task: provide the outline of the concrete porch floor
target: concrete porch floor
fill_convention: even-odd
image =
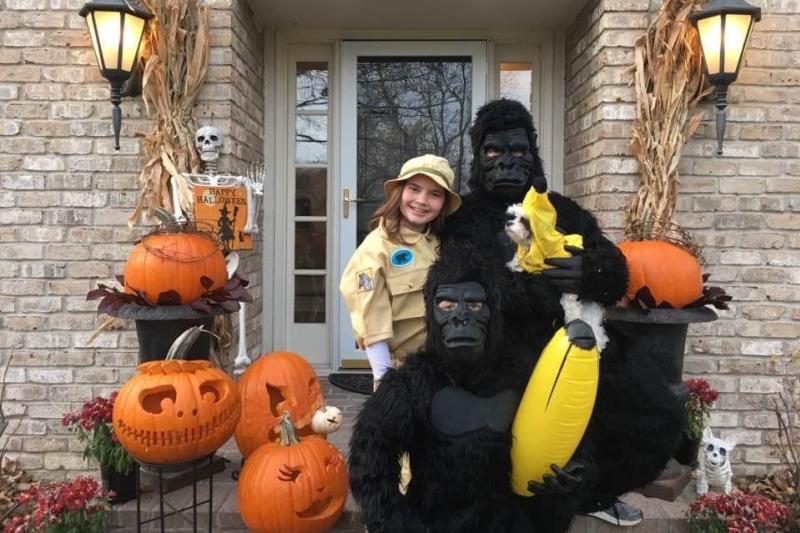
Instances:
[[[632,493],[622,499],[644,511],[644,521],[635,527],[620,528],[591,517],[581,516],[574,519],[569,533],[602,533],[619,532],[642,533],[683,533],[689,530],[686,519],[688,504],[696,497],[694,485],[692,481],[682,495],[673,503]],[[217,454],[228,460],[225,471],[214,476],[212,532],[248,532],[239,516],[236,499],[236,484],[231,474],[240,468],[241,457],[232,438]],[[342,428],[328,438],[346,457],[349,449],[348,442],[356,416],[367,396],[336,388],[323,379],[323,394],[328,404],[339,407],[343,412],[344,420]],[[114,507],[112,518],[112,531],[117,532],[136,532],[136,500]],[[343,515],[331,531],[335,533],[364,533],[359,509],[351,497]],[[189,511],[181,516],[172,516],[165,520],[165,531],[172,533],[192,532],[192,515]],[[177,508],[186,507],[192,500],[191,486],[167,494],[165,499]],[[144,493],[142,497],[142,519],[157,517],[158,501],[154,493]],[[198,508],[198,531],[208,531],[208,503]],[[207,482],[200,482],[198,486],[198,500],[206,499],[208,492]],[[158,523],[149,525],[143,531],[158,531]]]

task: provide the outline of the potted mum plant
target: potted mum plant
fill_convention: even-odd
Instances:
[[[719,391],[712,387],[704,378],[697,378],[684,381],[689,391],[689,398],[686,403],[687,422],[681,444],[675,455],[676,460],[682,464],[693,466],[697,463],[697,457],[702,436],[711,408],[719,395]]]
[[[136,497],[137,479],[133,459],[122,446],[114,433],[112,423],[112,415],[117,392],[113,392],[109,398],[99,397],[85,403],[79,411],[65,414],[62,419],[62,425],[70,429],[84,446],[84,459],[94,458],[100,465],[103,488],[112,491],[111,503],[128,501]]]
[[[110,509],[107,491],[101,488],[96,480],[87,476],[80,476],[71,481],[62,482],[36,483],[17,495],[10,517],[4,522],[3,533],[104,533],[108,527],[110,516]]]

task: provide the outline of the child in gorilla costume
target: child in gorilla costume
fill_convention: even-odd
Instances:
[[[537,275],[509,271],[505,266],[515,250],[504,230],[507,206],[520,202],[536,180],[545,180],[536,142],[537,138],[530,113],[517,101],[502,99],[488,103],[479,110],[470,132],[473,150],[470,194],[464,195],[461,209],[447,219],[443,234],[439,269],[456,269],[468,253],[471,261],[491,266],[490,287],[496,288],[502,313],[502,351],[505,357],[525,362],[525,381],[543,348],[563,322],[563,311],[558,300],[563,292],[610,307],[623,296],[627,283],[627,268],[621,252],[603,234],[593,216],[570,199],[551,191],[548,196],[557,213],[557,229],[564,234],[581,234],[584,249],[568,249],[574,257],[545,261],[553,267]],[[674,450],[683,425],[684,407],[659,371],[659,362],[650,360],[649,353],[629,353],[627,340],[607,324],[610,341],[601,356],[600,381],[592,421],[572,461],[535,489],[536,497],[519,497],[534,522],[536,532],[566,531],[573,516],[580,511],[595,511],[611,506],[619,495],[639,487],[656,478]]]
[[[352,492],[361,507],[369,533],[480,533],[531,532],[532,528],[516,503],[509,484],[510,460],[510,427],[527,375],[525,365],[501,350],[503,323],[491,277],[491,268],[476,260],[465,249],[452,254],[453,262],[446,265],[435,263],[431,268],[425,287],[427,322],[427,342],[425,350],[409,357],[403,367],[388,372],[377,390],[367,401],[357,419],[350,445],[350,479]],[[398,489],[400,466],[398,458],[402,452],[409,452],[412,477],[405,496]]]

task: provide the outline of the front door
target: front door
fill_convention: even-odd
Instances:
[[[446,157],[455,171],[457,185],[462,193],[466,191],[472,152],[467,133],[475,111],[487,98],[487,82],[486,41],[345,41],[341,47],[339,107],[340,113],[340,187],[336,213],[335,249],[338,256],[336,276],[338,280],[354,250],[370,230],[369,222],[375,210],[383,201],[383,181],[397,175],[404,161],[417,155],[432,153]],[[368,367],[365,352],[356,348],[347,309],[338,297],[334,345],[338,347],[338,367],[343,368]]]

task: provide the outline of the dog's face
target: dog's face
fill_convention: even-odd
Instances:
[[[506,217],[505,232],[514,244],[530,246],[530,241],[531,235],[529,222],[522,208],[521,204],[511,204],[506,211]]]
[[[701,442],[705,463],[707,465],[718,467],[724,465],[729,459],[730,454],[736,444],[735,440],[731,439],[722,439],[714,437],[709,429],[706,428]]]

